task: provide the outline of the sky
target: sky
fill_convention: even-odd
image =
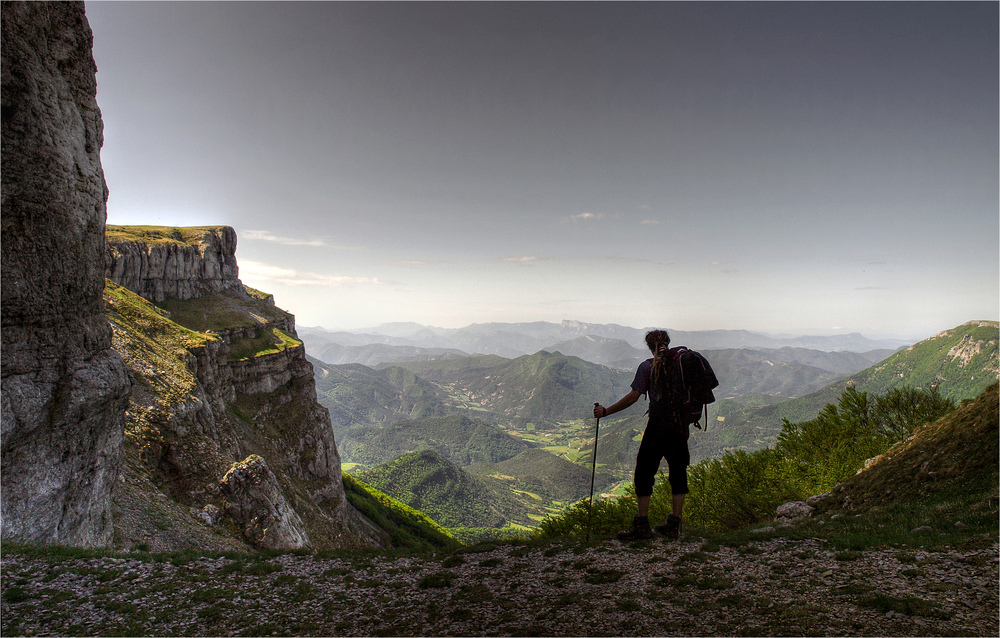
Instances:
[[[844,3],[116,2],[87,2],[105,132],[102,161],[109,189],[108,224],[229,225],[237,230],[240,276],[245,284],[268,292],[303,325],[352,330],[399,320],[453,328],[473,323],[571,320],[685,330],[740,329],[786,334],[860,333],[872,337],[923,338],[968,321],[1000,317],[999,6],[995,3]]]

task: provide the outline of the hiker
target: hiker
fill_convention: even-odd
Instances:
[[[669,470],[668,477],[672,491],[672,510],[665,522],[655,527],[655,531],[672,540],[679,539],[682,512],[685,496],[688,492],[687,473],[690,457],[687,441],[690,434],[688,424],[682,420],[677,410],[671,408],[668,401],[659,401],[664,393],[657,393],[652,379],[666,378],[665,367],[670,362],[669,335],[665,330],[652,330],[645,335],[645,342],[655,357],[643,361],[638,367],[629,393],[608,408],[596,403],[593,413],[596,419],[627,409],[643,395],[649,394],[650,401],[649,418],[638,450],[634,475],[634,483],[637,500],[637,510],[631,528],[618,533],[618,539],[625,541],[646,539],[653,536],[648,519],[648,512],[655,479],[661,458],[666,458]]]

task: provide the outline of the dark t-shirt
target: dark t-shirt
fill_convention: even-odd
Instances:
[[[644,361],[638,366],[634,379],[631,384],[631,388],[637,391],[641,394],[646,395],[649,390],[651,382],[651,369],[653,359],[651,358]]]

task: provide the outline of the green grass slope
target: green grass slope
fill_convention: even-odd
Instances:
[[[343,476],[345,493],[351,505],[382,530],[388,538],[389,546],[395,549],[422,550],[430,550],[454,548],[460,544],[455,538],[431,518],[345,472]]]
[[[882,527],[870,533],[877,535],[911,531],[921,527],[931,528],[926,532],[945,542],[959,538],[968,546],[987,547],[996,543],[997,532],[1000,474],[1000,419],[998,385],[993,384],[974,400],[965,402],[958,410],[915,431],[913,435],[879,456],[871,466],[845,481],[826,498],[817,503],[817,512],[824,517],[864,517],[881,522]]]
[[[469,474],[432,449],[404,455],[386,464],[357,474],[358,478],[411,507],[426,514],[446,528],[502,528],[513,522],[529,523],[528,513],[519,502],[510,495]]]
[[[152,245],[173,245],[182,246],[196,244],[203,239],[206,234],[217,231],[223,227],[217,226],[189,227],[178,227],[142,225],[123,226],[107,225],[105,231],[106,237],[111,240],[118,241],[132,241]]]
[[[570,501],[579,499],[588,495],[590,486],[591,472],[590,466],[585,467],[554,455],[544,449],[534,448],[526,450],[513,458],[497,463],[474,465],[468,468],[469,473],[479,476],[488,476],[511,484],[511,489],[529,493],[549,501]],[[595,477],[595,490],[599,491],[611,485],[614,479],[601,470]]]

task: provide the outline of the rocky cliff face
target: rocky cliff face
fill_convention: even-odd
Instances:
[[[271,296],[242,286],[236,275],[236,234],[227,227],[190,229],[109,227],[109,278],[105,298],[114,330],[114,344],[136,377],[127,418],[125,479],[115,498],[118,516],[116,544],[127,546],[137,543],[155,548],[248,546],[253,548],[354,547],[378,544],[381,536],[346,502],[338,453],[328,412],[317,403],[312,367],[294,330],[294,317],[274,305]],[[167,281],[157,281],[157,273],[166,273]]]
[[[99,155],[103,139],[101,116],[96,101],[96,69],[91,52],[92,35],[81,3],[4,3],[2,9],[2,170],[2,416],[2,492],[0,521],[4,540],[94,546],[107,544],[113,531],[109,496],[121,466],[123,414],[131,381],[120,357],[111,348],[111,333],[102,305],[106,249],[104,235],[107,193]]]
[[[242,287],[235,259],[236,233],[230,228],[185,229],[115,228],[105,237],[107,191],[100,163],[102,124],[96,101],[95,66],[83,3],[4,2],[2,8],[2,382],[2,533],[5,541],[100,546],[146,545],[152,548],[352,547],[375,544],[380,535],[346,502],[329,415],[316,401],[311,367],[295,334],[293,316],[275,307],[270,296]]]
[[[195,228],[145,228],[109,227],[107,235],[108,243],[108,278],[151,301],[161,302],[168,298],[187,300],[214,292],[242,293],[243,287],[238,278],[238,268],[235,256],[237,237],[235,231],[229,227]]]

